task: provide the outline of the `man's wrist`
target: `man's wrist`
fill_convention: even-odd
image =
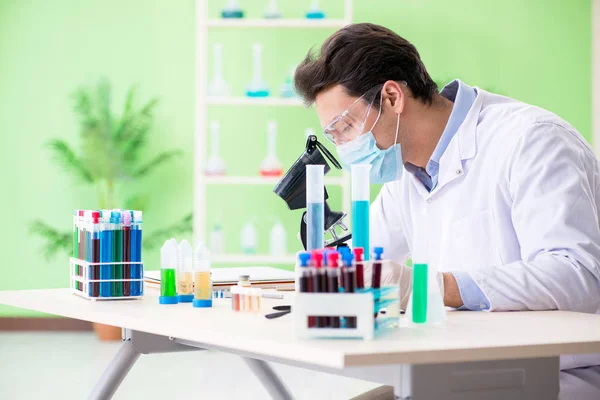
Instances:
[[[443,272],[444,296],[444,304],[449,307],[458,308],[463,306],[463,301],[461,297],[460,293],[456,279],[452,273],[448,272]]]

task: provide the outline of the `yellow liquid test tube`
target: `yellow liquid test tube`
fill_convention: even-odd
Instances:
[[[195,252],[194,277],[194,293],[193,306],[199,308],[212,307],[212,284],[210,272],[210,254],[204,243],[200,243]]]
[[[180,258],[178,263],[177,278],[177,289],[179,302],[184,302],[188,303],[194,301],[193,288],[193,253],[192,248],[188,241],[184,239],[181,242],[179,246],[179,256]]]

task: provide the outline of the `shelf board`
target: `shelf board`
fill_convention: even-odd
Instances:
[[[265,106],[304,106],[303,102],[298,98],[290,98],[268,97],[261,98],[239,97],[212,97],[208,96],[206,100],[208,105],[229,105],[244,106],[248,105]]]
[[[254,265],[264,264],[267,266],[275,264],[288,264],[293,265],[295,262],[295,255],[293,254],[280,256],[276,256],[268,254],[255,254],[251,255],[241,254],[211,254],[211,263],[218,263],[241,264],[256,264]]]
[[[273,186],[277,184],[282,177],[244,176],[229,176],[205,176],[205,183],[213,185],[269,185]],[[342,177],[329,177],[326,176],[323,182],[327,185],[342,185],[343,181]]]
[[[288,19],[284,18],[278,19],[243,19],[210,19],[206,22],[208,27],[219,28],[294,28],[340,28],[348,24],[345,20],[341,19]]]

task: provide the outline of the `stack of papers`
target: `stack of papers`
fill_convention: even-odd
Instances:
[[[215,268],[211,269],[211,276],[214,287],[226,287],[236,285],[239,280],[239,275],[249,275],[252,286],[261,287],[276,287],[281,288],[284,286],[289,286],[293,287],[295,280],[295,272],[269,267],[242,267],[238,268]],[[147,287],[160,287],[160,270],[157,271],[145,271],[144,278]]]

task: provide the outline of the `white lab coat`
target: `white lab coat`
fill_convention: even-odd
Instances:
[[[440,271],[467,271],[490,301],[492,311],[557,309],[593,313],[600,312],[600,168],[597,158],[582,136],[568,123],[548,111],[478,89],[478,95],[465,120],[440,160],[438,185],[430,194],[412,174],[404,170],[400,180],[385,184],[371,208],[371,243],[375,246],[384,246],[386,257],[402,263],[410,257],[423,259]],[[565,356],[560,367],[567,368],[589,365],[600,365],[600,356]]]

